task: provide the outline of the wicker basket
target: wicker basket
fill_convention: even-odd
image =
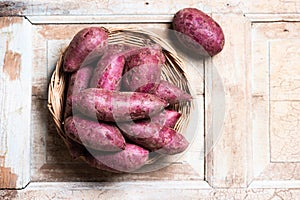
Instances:
[[[107,29],[109,36],[108,44],[128,44],[140,47],[147,45],[156,43],[160,45],[166,58],[166,62],[162,68],[162,79],[167,80],[187,92],[191,94],[191,89],[186,75],[183,70],[185,66],[184,62],[178,57],[176,51],[163,39],[154,33],[146,30],[136,29]],[[49,84],[48,95],[48,107],[56,127],[58,133],[65,142],[66,136],[64,132],[63,114],[64,108],[65,95],[67,88],[68,74],[64,72],[62,68],[64,52],[63,52],[58,60]],[[178,121],[174,129],[183,134],[183,136],[190,119],[190,113],[194,106],[192,101],[187,103],[181,103],[175,105],[171,108],[183,114]],[[150,155],[148,164],[151,164],[164,156],[154,153]]]

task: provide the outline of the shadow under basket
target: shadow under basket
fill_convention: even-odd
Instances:
[[[153,44],[159,44],[162,48],[166,61],[162,68],[161,78],[177,86],[191,95],[191,87],[188,81],[188,79],[184,71],[185,67],[185,63],[183,61],[177,54],[173,47],[158,35],[148,30],[134,29],[122,29],[113,28],[109,29],[106,29],[109,34],[108,44],[125,44],[140,47]],[[65,100],[65,95],[67,88],[67,82],[69,74],[63,71],[63,61],[64,51],[60,56],[51,77],[48,90],[48,108],[58,133],[65,143],[67,135],[66,137],[64,130],[64,113],[63,115]],[[183,155],[183,153],[175,155],[161,155],[154,152],[150,152],[148,161],[145,166],[144,166],[133,173],[140,173],[154,171],[167,166],[176,161]],[[181,116],[174,128],[178,132],[186,136],[186,130],[190,120],[191,111],[195,108],[193,101],[189,102],[172,105],[171,109],[175,110],[181,114]],[[189,140],[191,146],[191,140]]]

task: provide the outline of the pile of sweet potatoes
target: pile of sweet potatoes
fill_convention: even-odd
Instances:
[[[64,57],[63,68],[65,72],[69,74],[69,78],[64,111],[64,127],[66,138],[66,143],[71,155],[75,158],[80,157],[92,166],[104,170],[114,172],[131,172],[140,168],[147,163],[149,152],[156,152],[157,154],[172,155],[180,153],[186,150],[189,144],[183,135],[177,132],[174,127],[181,116],[177,111],[169,109],[171,105],[192,100],[191,95],[172,84],[161,79],[161,70],[166,61],[161,46],[157,44],[140,47],[128,45],[116,45],[108,44],[108,34],[104,28],[90,27],[82,30],[77,33],[66,50]]]
[[[63,62],[63,70],[69,75],[64,112],[64,128],[66,137],[65,142],[72,157],[76,158],[81,157],[90,165],[99,169],[114,172],[132,172],[144,166],[147,162],[150,151],[159,154],[172,155],[180,153],[186,150],[189,144],[183,135],[177,132],[174,127],[182,114],[170,109],[171,105],[191,101],[191,95],[169,82],[161,79],[161,70],[166,61],[161,45],[156,44],[140,47],[122,44],[114,45],[108,43],[109,37],[107,30],[101,27],[91,27],[80,30],[73,38],[65,52]],[[212,56],[220,52],[224,44],[224,36],[221,28],[211,17],[196,9],[189,8],[178,11],[174,17],[173,28],[188,37],[183,38],[179,35],[178,40],[192,51],[201,51]],[[200,46],[194,48],[195,43]]]

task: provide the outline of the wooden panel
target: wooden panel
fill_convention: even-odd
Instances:
[[[26,186],[30,179],[30,121],[31,99],[31,24],[26,20],[20,17],[7,17],[3,18],[0,18],[0,94],[1,92],[0,101],[0,188],[21,188]]]
[[[269,42],[270,50],[270,117],[270,128],[271,126],[270,135],[271,161],[276,162],[300,162],[300,139],[298,134],[299,124],[298,122],[300,117],[299,106],[300,94],[299,96],[300,88],[300,75],[299,71],[300,65],[300,52],[298,44],[300,44],[300,39],[285,39],[283,38],[278,40],[273,40]],[[292,31],[289,29],[282,30],[286,32]]]
[[[274,14],[283,13],[297,13],[300,9],[300,4],[298,0],[271,0],[263,0],[259,1],[255,0],[244,1],[230,0],[218,0],[214,1],[204,0],[191,0],[188,2],[180,0],[168,0],[168,2],[154,1],[156,0],[140,1],[128,0],[125,2],[114,0],[109,1],[105,0],[93,1],[95,0],[88,0],[83,4],[80,0],[68,1],[53,0],[46,3],[42,0],[31,0],[13,1],[9,0],[0,3],[0,15],[24,15],[28,16],[33,15],[106,15],[118,15],[122,14],[139,15],[143,14],[146,15],[152,14],[156,15],[163,14],[173,14],[178,10],[185,7],[197,7],[207,12],[218,13],[270,13]]]
[[[32,181],[87,181],[112,182],[140,180],[138,181],[171,180],[183,181],[192,180],[204,180],[204,105],[203,90],[204,86],[203,71],[203,59],[185,59],[187,66],[184,70],[187,74],[192,86],[195,101],[196,111],[192,118],[194,121],[189,131],[196,133],[193,144],[185,155],[174,162],[168,167],[158,171],[142,174],[126,174],[118,175],[94,169],[81,161],[72,160],[69,155],[68,151],[56,131],[46,107],[47,101],[47,87],[49,82],[49,78],[54,68],[60,54],[67,45],[76,32],[83,28],[91,25],[87,24],[73,25],[53,25],[34,25],[34,40],[33,49],[34,53],[33,74],[33,86],[32,115],[33,123],[32,164],[31,175]],[[167,29],[170,24],[133,24],[132,27],[149,28],[168,40],[168,36]],[[115,24],[114,27],[128,27],[128,25],[122,24]],[[104,24],[93,24],[93,26],[100,26]],[[103,26],[109,27],[107,24]]]
[[[270,105],[270,146],[271,162],[300,162],[300,146],[299,148],[300,141],[299,132],[300,124],[299,126],[300,112],[300,101],[272,101]]]
[[[264,181],[290,181],[294,183],[299,180],[300,175],[299,148],[299,109],[298,78],[299,80],[299,58],[300,54],[298,48],[299,39],[300,23],[294,22],[278,22],[276,23],[253,23],[252,28],[253,39],[252,42],[252,67],[253,71],[252,76],[253,86],[252,90],[253,122],[252,140],[253,144],[253,169],[254,181],[250,184],[257,186],[264,183]],[[286,185],[290,183],[281,182]]]
[[[116,0],[109,1],[105,0],[96,1],[92,0],[87,0],[83,5],[81,1],[76,0],[72,1],[62,2],[58,0],[51,1],[46,4],[41,0],[23,0],[18,2],[11,1],[7,1],[0,4],[4,8],[0,12],[0,14],[5,15],[23,14],[28,16],[33,15],[97,15],[102,14],[106,15],[133,14],[169,14],[174,12],[174,11],[184,7],[190,7],[195,6],[199,7],[204,8],[204,2],[193,0],[188,3],[178,0],[167,2],[168,6],[161,6],[165,3],[153,0],[145,1],[136,1],[130,0],[125,2],[121,2]]]
[[[300,65],[300,50],[297,44],[300,44],[300,39],[278,39],[280,40],[270,41],[269,46],[270,50],[270,100],[300,100],[300,75],[299,71]],[[287,28],[282,31],[284,32],[294,31]]]
[[[202,198],[213,199],[300,199],[299,190],[285,188],[300,188],[299,141],[298,133],[299,105],[299,46],[299,18],[300,2],[296,0],[256,0],[242,1],[232,0],[200,1],[192,0],[188,2],[173,0],[165,2],[151,0],[138,2],[131,0],[121,3],[117,1],[95,0],[81,1],[62,1],[56,0],[46,3],[40,0],[0,1],[0,15],[25,15],[34,26],[22,18],[0,18],[0,89],[1,93],[0,102],[0,187],[20,188],[25,186],[31,178],[32,183],[24,190],[16,191],[0,190],[0,199],[24,199],[36,198],[51,199],[90,198],[117,199],[121,196],[128,199],[134,196],[141,199],[165,198],[196,199]],[[129,21],[133,27],[168,28],[174,13],[184,7],[196,7],[212,14],[224,29],[226,43],[223,52],[211,59],[187,60],[197,67],[185,69],[192,75],[190,79],[195,91],[198,109],[204,111],[195,118],[199,125],[195,141],[187,154],[168,167],[158,171],[144,174],[128,174],[116,175],[91,168],[81,161],[75,161],[71,159],[66,148],[58,136],[47,111],[47,88],[50,75],[53,69],[59,53],[78,30],[87,26],[111,23],[110,26],[127,27]],[[32,103],[31,124],[32,136],[30,145],[30,130],[22,127],[29,127],[29,110]],[[29,151],[31,151],[31,171],[29,171]],[[30,103],[30,93],[32,83],[32,99]],[[202,123],[205,118],[205,129]],[[33,63],[28,66],[23,63]],[[21,122],[16,126],[15,121]]]
[[[16,191],[0,191],[0,198],[5,199],[43,199],[47,200],[58,199],[119,199],[139,199],[143,200],[158,199],[181,199],[185,200],[212,199],[210,200],[219,199],[242,199],[246,200],[285,199],[300,199],[300,189],[273,188],[271,187],[266,188],[236,189],[233,188],[229,189],[215,189],[207,188],[207,186],[202,186],[202,189],[199,188],[200,183],[183,182],[183,184],[178,184],[178,182],[170,181],[167,182],[137,182],[115,183],[116,187],[112,187],[112,185],[103,183],[32,183],[26,190]]]
[[[221,54],[214,56],[211,61],[207,60],[207,64],[205,69],[206,85],[205,97],[206,107],[206,133],[207,175],[207,179],[213,187],[246,187],[247,168],[248,154],[247,156],[249,139],[247,134],[250,128],[250,114],[250,97],[248,81],[250,76],[248,61],[248,50],[250,46],[247,40],[250,26],[250,21],[246,19],[241,15],[237,15],[233,14],[224,16],[215,14],[213,16],[220,24],[223,28],[226,44]],[[239,32],[235,31],[236,27],[239,27]]]

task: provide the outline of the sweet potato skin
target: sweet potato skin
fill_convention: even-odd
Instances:
[[[140,49],[135,52],[133,52],[128,56],[126,58],[126,62],[125,64],[123,80],[122,81],[124,89],[129,91],[144,92],[148,93],[152,90],[156,83],[160,82],[161,70],[162,66],[165,61],[165,58],[162,52],[161,46],[156,45],[145,47]]]
[[[125,65],[125,60],[133,54],[137,53],[139,48],[136,47],[131,45],[121,44],[110,44],[112,45],[108,45],[102,58],[98,60],[97,66],[94,71],[92,78],[90,82],[90,87],[93,88],[100,88],[109,90],[114,91],[120,91],[121,81]]]
[[[172,139],[169,143],[165,145],[161,148],[156,151],[157,153],[169,155],[173,155],[181,153],[187,149],[189,145],[189,143],[182,134],[179,133],[173,129],[169,128],[168,127],[165,131],[169,133],[167,134],[171,134],[173,135]]]
[[[69,80],[66,98],[68,99],[73,95],[71,94],[76,94],[85,89],[88,87],[91,76],[93,71],[93,67],[91,66],[87,66],[81,68],[77,71],[71,75]],[[72,115],[72,105],[70,100],[68,101],[69,100],[65,101],[70,103],[66,103],[65,110],[64,118],[66,119],[68,116]]]
[[[126,144],[125,150],[118,152],[108,152],[96,151],[91,149],[87,149],[82,145],[71,140],[68,140],[67,145],[69,151],[73,158],[79,158],[79,157],[92,167],[105,171],[116,173],[131,172],[140,168],[145,165],[148,159],[149,153],[150,152],[134,144]]]
[[[125,149],[125,140],[118,128],[114,125],[85,119],[79,116],[75,115],[75,116],[68,117],[65,121],[64,126],[65,132],[67,136],[77,142],[82,144],[87,147],[90,148],[103,151],[119,151]]]
[[[131,92],[120,92],[110,91],[102,89],[96,88],[88,88],[75,95],[71,97],[73,108],[79,111],[86,116],[100,120],[112,122],[127,121],[148,118],[161,111],[163,108],[168,106],[168,103],[153,95],[145,93]]]
[[[183,34],[183,35],[178,34],[179,39],[184,46],[193,50],[197,50],[201,51],[204,50],[204,52],[199,52],[200,54],[213,56],[219,53],[223,48],[225,42],[224,35],[222,29],[219,24],[215,21],[209,16],[201,11],[195,8],[185,8],[178,11],[175,15],[173,19],[173,29]],[[192,43],[195,43],[199,45],[199,49]],[[184,35],[189,36],[184,38]]]
[[[68,88],[67,97],[71,96],[72,94],[76,94],[85,89],[88,87],[90,79],[92,74],[93,68],[93,66],[87,66],[80,68],[80,69],[71,75]]]
[[[120,173],[120,171],[115,170],[106,166],[102,163],[95,159],[95,158],[86,147],[79,143],[78,143],[71,139],[67,137],[63,139],[69,151],[70,155],[72,159],[78,159],[80,158],[92,167],[94,167],[101,170],[116,173]]]
[[[127,91],[128,91],[151,93],[154,89],[158,82],[159,84],[160,78],[161,69],[162,65],[161,64],[149,63],[150,64],[145,64],[132,68],[131,70],[124,74],[122,81],[123,85],[123,89]]]
[[[161,124],[149,121],[137,121],[139,122],[126,123],[122,124],[118,124],[119,128],[123,131],[123,135],[135,143],[149,150],[157,152],[163,154],[171,155],[183,152],[187,148],[189,144],[187,140],[179,133],[173,129],[169,128],[170,127],[162,126]]]
[[[149,153],[150,152],[136,145],[127,143],[126,146],[125,150],[119,152],[113,153],[105,153],[97,151],[91,151],[91,155],[94,157],[93,161],[94,165],[100,165],[102,168],[102,165],[106,166],[109,169],[113,169],[114,171],[125,172],[132,172],[140,168],[145,165],[148,159]]]
[[[172,141],[173,133],[171,132],[165,132],[165,128],[163,127],[158,123],[152,123],[148,121],[143,121],[141,122],[134,122],[130,123],[118,124],[119,128],[123,131],[123,135],[135,143],[149,150],[154,151],[161,148],[165,145]]]
[[[172,84],[167,81],[161,80],[160,82],[155,88],[152,93],[153,94],[167,101],[168,103],[173,104],[181,102],[186,102],[191,100],[192,98],[192,96],[184,91],[182,90],[178,87]]]
[[[73,159],[78,159],[80,158],[92,167],[94,167],[101,170],[116,173],[120,173],[120,171],[115,170],[106,166],[102,163],[101,163],[97,160],[95,158],[89,151],[86,147],[81,144],[78,143],[67,137],[64,140],[65,143],[67,147],[72,158]]]
[[[159,123],[160,125],[172,128],[174,127],[181,116],[181,114],[174,110],[168,110],[166,109],[164,110],[158,114],[153,116],[151,119],[151,122],[155,123]]]
[[[85,28],[80,31],[74,36],[66,50],[64,57],[63,68],[65,72],[74,72],[78,70],[83,63],[87,57],[93,50],[98,49],[98,50],[100,54],[102,47],[103,49],[107,45],[108,35],[108,34],[104,28],[98,27],[88,27],[90,28]]]
[[[125,62],[125,58],[123,55],[113,54],[106,54],[100,59],[94,72],[90,85],[90,87],[100,88],[109,90],[113,91],[116,90],[120,90],[120,84],[124,67]]]
[[[154,45],[146,46],[136,50],[128,54],[128,55],[126,58],[126,71],[127,71],[137,66],[144,65],[142,64],[149,63],[163,63],[165,62],[165,58],[162,52],[162,50],[160,46],[156,44]]]

